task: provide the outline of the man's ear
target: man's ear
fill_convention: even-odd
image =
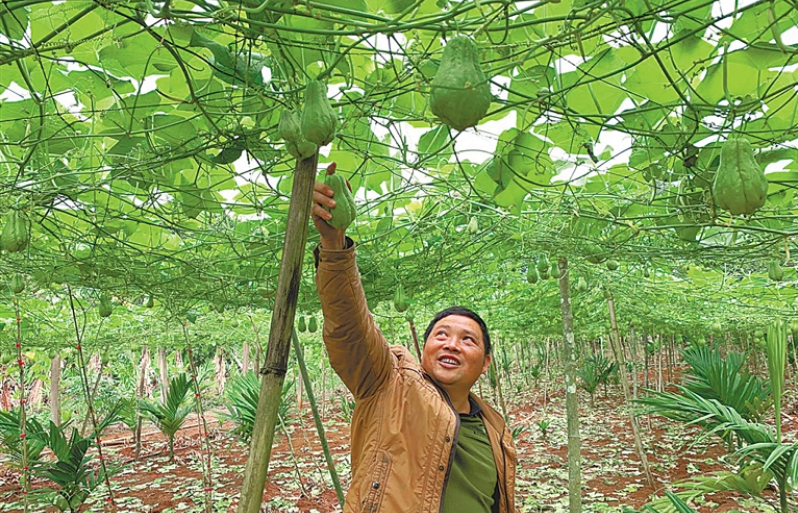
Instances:
[[[483,373],[487,371],[490,365],[491,359],[491,355],[487,354],[485,357],[482,370],[481,373]]]

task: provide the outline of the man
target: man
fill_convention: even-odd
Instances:
[[[316,283],[324,315],[323,336],[332,366],[355,397],[356,403],[351,428],[352,478],[343,513],[514,513],[514,487],[516,456],[511,434],[501,415],[469,391],[490,363],[490,340],[485,322],[476,314],[458,306],[436,314],[425,333],[421,365],[403,346],[388,346],[368,310],[355,259],[354,242],[326,222],[331,216],[322,206],[334,207],[333,190],[320,182],[315,183],[312,217],[322,240],[315,252],[317,269]]]

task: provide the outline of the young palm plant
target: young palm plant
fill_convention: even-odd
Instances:
[[[747,354],[731,351],[723,358],[716,348],[695,346],[681,352],[685,360],[690,366],[686,372],[685,388],[707,399],[714,399],[725,405],[732,407],[746,420],[757,421],[768,411],[772,403],[771,387],[768,382],[759,376],[750,374],[745,365]]]
[[[775,481],[778,488],[782,507],[782,513],[788,513],[787,493],[798,485],[798,444],[779,443],[775,430],[771,425],[749,421],[732,407],[722,404],[717,400],[704,398],[680,386],[680,393],[661,393],[651,397],[638,400],[638,402],[646,405],[645,412],[651,414],[658,414],[671,419],[703,427],[706,435],[717,435],[728,442],[734,435],[741,447],[733,454],[741,463],[739,474],[746,482],[729,480],[716,483],[731,487],[736,484],[744,484],[746,489],[735,487],[738,491],[747,492],[754,484],[761,491],[764,479]],[[701,486],[706,485],[706,481],[702,481]]]
[[[49,429],[38,434],[41,440],[52,452],[55,459],[41,459],[37,456],[32,462],[30,468],[32,477],[50,479],[58,488],[43,487],[35,489],[33,497],[55,507],[62,512],[76,513],[91,494],[110,477],[120,471],[122,467],[106,461],[98,467],[93,464],[94,456],[87,453],[101,433],[110,425],[119,420],[120,403],[116,403],[98,425],[96,431],[86,436],[81,435],[78,429],[71,426],[69,422],[58,426],[50,422]],[[66,433],[71,427],[71,433],[68,439]]]
[[[49,479],[59,488],[37,488],[34,495],[57,508],[61,512],[77,513],[85,501],[107,478],[119,471],[120,467],[112,467],[109,463],[96,469],[93,464],[93,455],[86,454],[93,444],[93,437],[83,437],[74,426],[69,439],[65,434],[67,425],[57,426],[51,422],[49,432],[45,435],[48,447],[52,450],[55,461],[37,460],[31,465],[31,472],[35,477]]]
[[[617,369],[617,365],[609,361],[603,354],[598,353],[585,358],[584,365],[577,370],[577,375],[580,381],[577,385],[590,394],[590,401],[591,407],[594,406],[594,400],[595,392],[599,385],[603,385],[606,393],[606,385],[612,375]]]
[[[27,458],[31,461],[36,460],[46,445],[43,435],[47,430],[35,418],[29,417],[26,420],[25,438],[21,436],[21,429],[22,421],[19,408],[9,411],[0,411],[0,453],[7,455],[11,459],[5,463],[20,470],[23,466],[23,444],[25,444]]]
[[[174,462],[174,441],[176,433],[181,429],[188,415],[192,410],[192,405],[188,402],[189,392],[192,386],[191,381],[185,373],[180,373],[170,380],[169,389],[165,404],[152,400],[140,400],[139,409],[143,416],[151,420],[168,439],[169,461]]]
[[[253,431],[261,384],[257,374],[250,370],[232,378],[228,383],[226,389],[226,402],[229,413],[222,413],[221,417],[232,421],[236,426],[233,430],[234,435],[245,442],[249,440]],[[290,399],[294,384],[293,380],[286,379],[283,384],[282,397],[279,409],[279,414],[282,419],[287,417],[291,406]]]
[[[680,513],[697,513],[697,511],[689,506],[685,500],[677,494],[667,491],[665,491],[666,497],[655,501],[648,505],[644,506],[643,512],[648,513],[669,513],[673,512]],[[665,500],[669,501],[669,504],[665,505]]]

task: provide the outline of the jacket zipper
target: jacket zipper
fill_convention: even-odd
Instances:
[[[451,402],[447,392],[433,380],[429,381],[438,389],[445,399],[447,404],[455,416],[456,424],[454,435],[451,443],[451,447],[441,493],[439,513],[443,512],[444,499],[456,450],[460,426],[460,418],[458,413]]]
[[[505,425],[500,436],[500,448],[502,453],[502,457],[504,469],[504,475],[505,483],[509,482],[509,474],[507,464],[506,451],[504,445],[504,434],[507,427],[506,422]],[[510,496],[509,491],[506,485],[503,487],[504,491],[506,508],[507,513],[514,513],[510,507]],[[500,489],[502,488],[500,485]]]
[[[505,432],[508,428],[506,421],[499,436],[499,448],[501,452],[502,456],[502,464],[504,468],[504,473],[505,483],[508,479],[507,461],[505,448],[504,437]],[[500,490],[504,489],[504,499],[506,511],[509,513],[514,513],[510,508],[510,497],[506,486],[501,486],[501,484],[497,484]]]

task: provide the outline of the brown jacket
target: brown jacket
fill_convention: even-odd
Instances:
[[[347,494],[344,513],[438,513],[442,507],[442,497],[453,460],[459,425],[459,417],[443,389],[436,385],[404,347],[388,346],[367,308],[353,246],[341,251],[316,250],[317,272],[316,281],[324,316],[323,336],[332,366],[356,398],[351,428],[352,480]],[[482,408],[482,415],[493,450],[498,476],[500,513],[515,513],[514,490],[516,455],[511,433],[500,414],[480,399],[471,395]]]

